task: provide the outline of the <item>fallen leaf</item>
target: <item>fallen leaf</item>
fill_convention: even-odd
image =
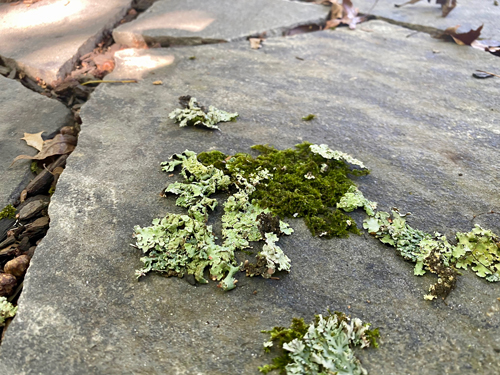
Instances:
[[[341,18],[339,18],[339,12],[337,6],[334,13],[334,4],[332,4],[332,14],[331,19],[326,22],[325,28],[334,28],[341,24],[347,24],[350,29],[355,29],[357,24],[366,21],[366,16],[358,16],[358,9],[353,6],[351,0],[342,0],[342,9]]]
[[[20,202],[22,203],[26,200],[27,196],[27,191],[25,188],[21,193],[20,198]]]
[[[343,12],[343,8],[341,4],[338,4],[336,0],[334,0],[333,2],[332,0],[331,11],[331,15],[330,19],[334,20],[332,19],[342,18]]]
[[[156,85],[161,85],[164,83],[160,80],[156,80],[158,81],[155,81],[151,84]]]
[[[475,30],[473,29],[465,33],[456,33],[460,25],[456,26],[447,28],[443,33],[443,36],[451,36],[456,43],[460,45],[471,45],[480,35],[483,25],[482,25]]]
[[[253,49],[259,49],[263,46],[261,44],[264,39],[260,38],[249,38],[250,46]]]
[[[22,138],[21,139],[26,141],[27,145],[33,147],[39,151],[41,151],[43,146],[44,141],[41,136],[41,134],[45,132],[43,131],[41,132],[32,134],[28,133],[24,133],[24,137]]]
[[[60,155],[71,153],[74,149],[76,145],[77,139],[75,136],[67,134],[58,134],[52,139],[48,140],[44,142],[42,150],[35,156],[23,155],[18,156],[14,159],[13,163],[17,161],[22,159],[39,160],[43,160],[51,156]]]

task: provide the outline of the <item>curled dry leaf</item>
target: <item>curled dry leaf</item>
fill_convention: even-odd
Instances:
[[[14,159],[13,163],[18,160],[24,159],[39,160],[43,160],[51,156],[67,154],[71,153],[74,149],[78,140],[75,136],[68,134],[58,134],[52,139],[48,140],[43,143],[43,147],[41,151],[35,156],[23,155],[18,156]]]
[[[475,30],[473,29],[465,33],[458,33],[457,31],[460,25],[455,26],[447,28],[440,37],[450,36],[457,44],[462,45],[467,45],[471,46],[472,44],[480,35],[483,25],[482,25]]]
[[[366,21],[366,16],[358,16],[358,9],[353,6],[351,0],[343,0],[342,3],[341,9],[339,9],[340,5],[336,3],[332,3],[331,19],[326,23],[325,28],[334,28],[341,24],[347,24],[350,29],[355,29],[357,24]]]
[[[155,81],[151,84],[156,85],[161,85],[164,83],[160,80],[156,80],[158,81]]]

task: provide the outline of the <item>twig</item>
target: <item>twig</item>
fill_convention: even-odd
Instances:
[[[475,71],[480,72],[492,75],[492,76],[499,77],[500,79],[500,75],[495,74],[493,73],[481,70],[477,70]]]
[[[131,79],[127,80],[94,80],[85,82],[81,84],[82,86],[90,84],[110,83],[137,83],[137,80],[135,79]]]

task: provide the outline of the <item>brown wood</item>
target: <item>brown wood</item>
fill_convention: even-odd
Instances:
[[[30,182],[26,188],[28,196],[39,194],[45,192],[50,186],[52,182],[54,177],[51,172],[56,168],[64,166],[68,155],[61,155],[58,159],[51,164],[39,174]]]

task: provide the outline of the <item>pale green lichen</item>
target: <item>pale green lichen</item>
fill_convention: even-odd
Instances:
[[[491,231],[482,228],[478,225],[476,225],[469,233],[456,233],[458,243],[453,252],[453,256],[457,259],[456,268],[467,269],[470,265],[472,269],[480,277],[482,277],[491,282],[495,282],[500,281],[500,238]]]
[[[6,206],[0,211],[0,220],[8,218],[9,219],[14,219],[16,215],[16,209],[10,204]]]
[[[393,209],[392,216],[386,212],[378,212],[372,217],[365,219],[363,226],[368,232],[378,238],[381,242],[394,246],[403,258],[412,262],[416,263],[414,270],[414,275],[423,275],[427,270],[437,275],[438,279],[436,283],[430,286],[428,295],[425,295],[424,299],[433,299],[439,297],[446,297],[456,285],[457,272],[453,266],[454,262],[452,258],[453,247],[449,243],[446,238],[438,233],[432,235],[411,227],[406,222],[405,215],[400,214],[397,210]]]
[[[290,271],[290,260],[284,253],[280,247],[275,244],[278,240],[278,237],[273,233],[266,233],[266,243],[263,247],[262,251],[258,255],[266,260],[268,269],[268,274],[273,274],[276,269],[281,270]]]
[[[169,114],[169,118],[173,119],[178,122],[180,127],[191,126],[203,126],[210,129],[216,129],[220,130],[216,125],[221,122],[225,122],[234,121],[238,117],[238,113],[230,113],[211,106],[207,110],[196,101],[196,98],[187,96],[185,97],[180,97],[180,103],[184,108],[180,109],[176,109]]]
[[[366,168],[362,162],[354,158],[350,155],[346,153],[339,151],[330,149],[325,143],[320,145],[311,145],[310,148],[313,153],[318,154],[327,159],[341,160],[353,165],[356,165],[362,168]]]
[[[374,216],[377,207],[377,203],[370,201],[364,197],[363,193],[355,186],[351,186],[347,192],[340,200],[337,204],[337,208],[340,208],[347,212],[350,212],[358,208],[363,207],[366,213],[370,216]]]
[[[263,220],[259,220],[260,215],[270,215],[268,210],[262,209],[250,202],[249,195],[255,190],[255,186],[272,177],[266,169],[257,170],[246,178],[237,173],[232,178],[212,165],[206,166],[199,162],[194,152],[187,150],[183,153],[172,155],[171,161],[162,163],[164,172],[173,172],[178,165],[185,182],[175,182],[166,187],[165,192],[177,195],[176,205],[188,209],[188,215],[169,214],[162,219],[155,219],[152,226],[144,228],[135,226],[136,246],[146,254],[141,260],[145,267],[135,272],[138,277],[144,276],[149,272],[155,271],[171,276],[182,277],[186,274],[192,274],[199,283],[208,283],[203,276],[204,270],[208,268],[212,279],[221,280],[218,286],[225,290],[232,290],[236,284],[235,275],[240,268],[235,259],[234,251],[250,247],[249,242],[263,239],[260,226]],[[227,191],[231,185],[236,192],[230,196],[224,204],[224,214],[222,218],[222,231],[223,241],[222,246],[217,244],[211,226],[207,226],[208,210],[214,210],[218,202],[209,196],[220,191]],[[273,268],[289,271],[289,263],[285,264],[284,258],[276,254],[274,260],[278,261],[277,267],[273,262]],[[279,228],[284,230],[278,234],[290,234],[294,231],[285,223],[276,218]]]
[[[0,327],[4,326],[6,320],[15,316],[17,312],[18,307],[14,307],[14,305],[8,301],[6,297],[0,297]]]
[[[317,314],[313,323],[306,325],[302,319],[293,319],[291,328],[277,327],[270,331],[261,331],[270,334],[270,340],[264,343],[264,349],[267,353],[275,345],[283,351],[283,355],[273,359],[273,364],[260,367],[260,371],[265,374],[274,370],[280,370],[288,375],[325,375],[329,374],[350,375],[368,374],[366,370],[362,367],[360,362],[354,355],[353,348],[357,346],[364,348],[371,346],[377,347],[376,339],[379,335],[378,329],[369,330],[370,324],[365,324],[358,318],[351,319],[344,314],[337,312],[326,317]]]

